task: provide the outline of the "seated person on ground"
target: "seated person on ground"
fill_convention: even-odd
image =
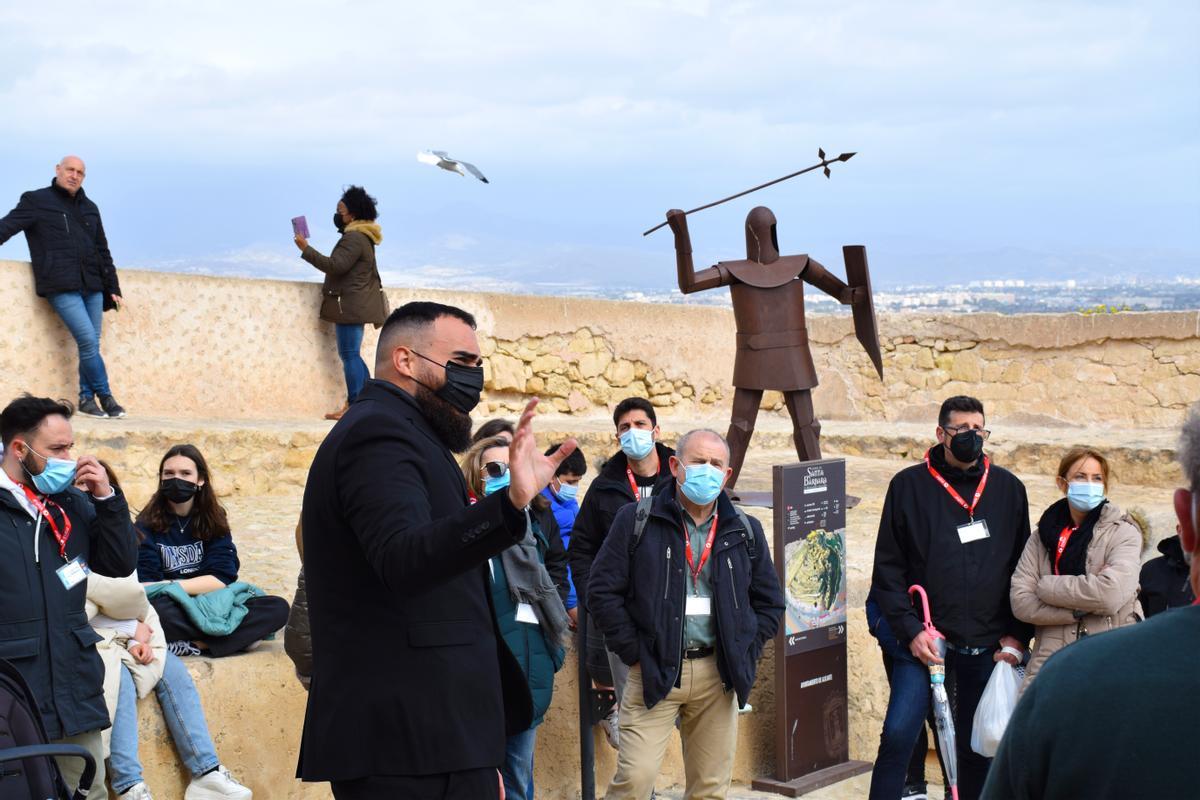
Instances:
[[[263,595],[260,589],[237,581],[240,564],[227,519],[226,511],[217,500],[206,462],[197,447],[184,443],[168,450],[159,466],[160,486],[137,518],[136,526],[141,538],[137,572],[161,620],[171,651],[179,655],[208,655],[216,658],[242,652],[283,627],[288,617],[288,602],[282,598]]]

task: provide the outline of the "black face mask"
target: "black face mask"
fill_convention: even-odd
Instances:
[[[341,214],[337,212],[333,216],[333,222],[336,229],[339,233],[343,233],[345,229],[345,225]]]
[[[484,372],[481,366],[469,367],[450,361],[439,365],[444,367],[446,374],[446,382],[433,392],[437,396],[462,413],[468,414],[478,405],[484,384]],[[413,350],[417,355],[431,363],[439,363]]]
[[[197,484],[181,478],[164,479],[161,483],[161,491],[165,499],[174,503],[184,503],[193,498],[197,492],[199,488]]]
[[[975,462],[983,452],[984,441],[979,431],[971,430],[966,430],[954,435],[949,442],[949,448],[952,455],[960,462],[969,464]]]

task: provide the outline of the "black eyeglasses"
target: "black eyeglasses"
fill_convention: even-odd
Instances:
[[[943,426],[943,430],[952,437],[967,430],[975,430],[981,437],[985,441],[989,439],[992,431],[985,429],[973,429],[968,425],[962,425],[960,426],[953,426],[951,427]]]
[[[482,469],[489,477],[495,478],[499,478],[505,475],[508,471],[508,464],[504,462],[492,461],[483,464]]]

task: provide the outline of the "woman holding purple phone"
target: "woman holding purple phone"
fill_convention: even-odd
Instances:
[[[303,233],[297,232],[294,239],[303,259],[324,273],[320,319],[335,324],[338,354],[342,362],[347,391],[346,403],[339,410],[325,414],[326,419],[339,420],[361,390],[370,373],[360,353],[366,323],[370,323],[379,328],[385,321],[390,310],[376,265],[375,248],[382,240],[381,228],[375,221],[377,217],[376,200],[361,187],[352,185],[342,194],[332,221],[342,237],[328,257],[310,247]]]

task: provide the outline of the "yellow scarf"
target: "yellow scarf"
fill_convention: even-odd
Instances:
[[[365,234],[373,241],[375,245],[379,245],[382,241],[382,233],[380,225],[372,221],[354,220],[345,226],[344,232],[358,231]]]

